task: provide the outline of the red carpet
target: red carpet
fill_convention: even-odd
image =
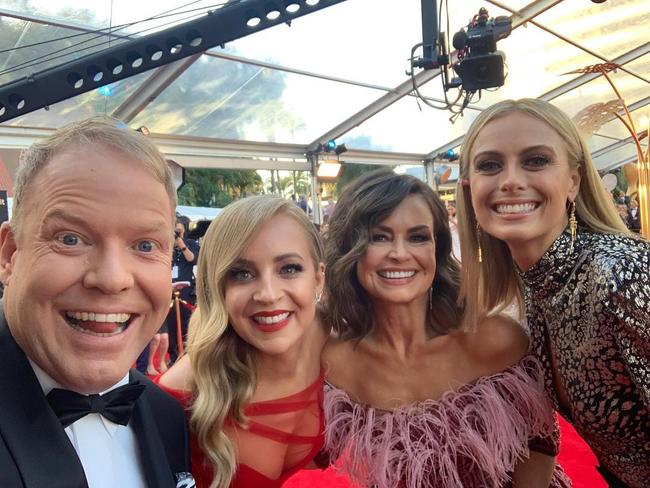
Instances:
[[[561,439],[561,450],[558,460],[572,480],[574,488],[606,488],[607,486],[595,469],[596,459],[590,449],[569,424],[560,417]],[[323,471],[313,470],[300,472],[295,475],[284,484],[284,488],[326,488],[349,488],[353,486],[345,477],[336,475],[332,470]]]

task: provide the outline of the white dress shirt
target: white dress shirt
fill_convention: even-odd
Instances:
[[[64,429],[80,459],[90,488],[144,488],[146,484],[140,458],[138,443],[132,428],[128,425],[123,426],[110,421],[98,414],[91,413],[73,423]],[[63,388],[38,366],[30,360],[31,366],[46,396],[53,388]],[[128,372],[119,382],[100,394],[103,394],[129,382]]]

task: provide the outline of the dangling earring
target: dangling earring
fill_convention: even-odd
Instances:
[[[476,227],[476,236],[478,248],[477,249],[477,258],[479,263],[482,263],[482,260],[483,256],[481,243],[482,231],[480,226],[477,222]]]
[[[570,214],[569,219],[570,241],[570,245],[569,252],[573,252],[574,244],[576,239],[577,231],[577,227],[576,208],[575,200],[570,203],[570,208],[569,212]]]
[[[429,290],[429,310],[432,311],[433,309],[433,286],[431,286]]]
[[[315,294],[315,304],[317,305],[321,303],[322,293],[322,292]]]

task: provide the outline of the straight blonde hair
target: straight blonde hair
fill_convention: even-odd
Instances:
[[[250,402],[256,387],[255,349],[238,336],[230,324],[225,302],[225,285],[229,270],[242,254],[261,227],[273,217],[280,214],[288,216],[302,227],[308,239],[315,270],[323,260],[323,250],[318,231],[301,209],[292,202],[273,196],[257,196],[243,199],[228,205],[211,223],[206,233],[199,256],[196,286],[197,308],[190,319],[187,350],[190,358],[195,398],[189,425],[195,433],[200,447],[213,467],[214,477],[210,488],[225,488],[229,486],[236,471],[237,461],[233,443],[224,432],[224,423],[228,420],[237,425],[246,425],[244,409]]]
[[[579,225],[594,232],[603,233],[630,234],[617,212],[611,196],[603,186],[593,163],[586,143],[573,122],[565,113],[550,103],[537,99],[526,98],[518,100],[507,100],[499,102],[482,111],[471,126],[465,136],[460,156],[460,172],[459,181],[467,183],[471,178],[471,164],[470,155],[477,137],[483,128],[493,120],[514,112],[521,112],[537,118],[554,129],[566,143],[569,164],[572,169],[578,168],[581,178],[576,201],[576,215]],[[517,303],[521,314],[524,308],[520,279],[510,251],[506,243],[484,232],[478,233],[476,216],[472,205],[470,188],[466,183],[458,186],[458,223],[462,254],[460,300],[465,306],[465,327],[472,329],[482,317],[504,308],[513,303]],[[479,244],[482,250],[482,262],[478,263],[477,256]]]

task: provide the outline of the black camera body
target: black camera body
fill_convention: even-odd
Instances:
[[[175,238],[179,238],[181,235],[180,236],[180,231],[175,229],[174,232]]]
[[[453,36],[453,45],[459,52],[459,57],[463,54],[462,61],[453,67],[461,79],[463,89],[471,91],[502,86],[505,82],[504,65],[504,54],[496,51],[497,41],[509,36],[512,31],[512,20],[508,17],[502,16],[490,19],[486,9],[481,8],[474,21],[468,25],[467,30],[462,29]]]

